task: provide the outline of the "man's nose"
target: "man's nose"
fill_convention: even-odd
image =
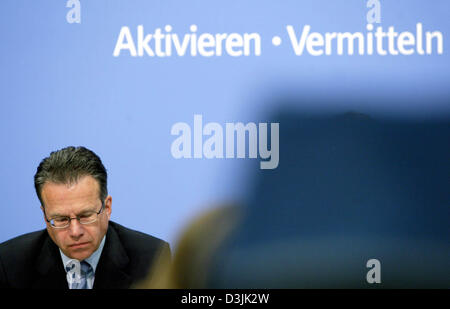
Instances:
[[[78,218],[71,218],[69,225],[69,232],[72,237],[80,237],[84,232],[84,228],[82,224],[76,219]]]

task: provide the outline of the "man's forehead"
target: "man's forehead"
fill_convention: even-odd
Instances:
[[[99,184],[93,177],[89,176],[82,177],[78,181],[70,183],[63,183],[47,182],[43,185],[41,194],[45,204],[49,203],[54,204],[68,203],[92,199],[93,200],[98,198],[99,194]]]

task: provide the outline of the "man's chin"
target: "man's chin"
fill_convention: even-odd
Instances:
[[[65,252],[64,253],[66,256],[72,259],[76,259],[80,261],[81,261],[89,257],[93,252],[91,247],[90,246],[87,246],[83,247],[73,247],[66,248]]]

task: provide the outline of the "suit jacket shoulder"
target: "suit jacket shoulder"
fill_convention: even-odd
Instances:
[[[114,222],[110,221],[105,244],[97,269],[95,277],[94,288],[127,288],[150,276],[151,267],[156,260],[163,255],[170,260],[170,249],[168,243],[155,237],[136,231],[132,230]]]
[[[14,238],[0,244],[0,287],[23,288],[30,287],[35,279],[40,276],[37,272],[41,269],[38,264],[38,260],[41,256],[42,250],[48,251],[48,256],[54,256],[58,251],[57,247],[49,237],[46,229],[29,233]],[[42,266],[48,266],[47,262]]]
[[[168,243],[160,239],[150,235],[137,231],[127,228],[110,220],[109,225],[108,233],[112,229],[116,232],[120,242],[124,247],[128,254],[130,254],[134,257],[135,255],[139,255],[151,253],[162,248],[163,247],[168,246]]]

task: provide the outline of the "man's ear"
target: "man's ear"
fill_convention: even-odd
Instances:
[[[105,212],[106,212],[108,216],[108,220],[109,220],[112,212],[112,198],[109,194],[105,200]]]

